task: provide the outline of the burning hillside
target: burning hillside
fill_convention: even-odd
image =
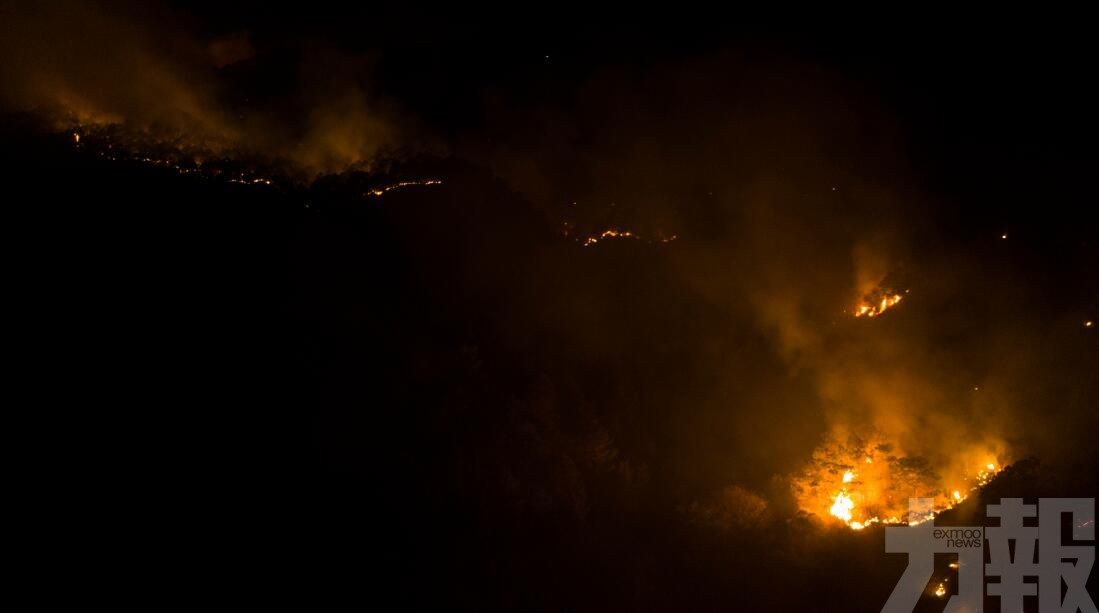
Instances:
[[[52,468],[37,484],[61,495],[43,535],[76,526],[40,555],[65,560],[92,535],[134,533],[140,550],[166,551],[173,560],[145,563],[152,602],[186,592],[205,602],[231,579],[245,601],[317,609],[326,597],[367,607],[398,598],[408,607],[494,611],[879,611],[909,560],[886,537],[992,522],[985,506],[1000,498],[1094,497],[1099,410],[1099,286],[1091,129],[1098,102],[1079,91],[1088,58],[992,28],[955,27],[976,54],[915,35],[805,21],[786,36],[761,23],[727,24],[689,11],[646,24],[619,16],[495,21],[462,6],[439,12],[379,3],[285,7],[244,3],[75,0],[0,2],[0,154],[14,274],[17,380],[28,380],[39,443],[20,461]],[[934,559],[917,611],[943,608],[974,560]],[[119,583],[88,575],[74,588],[40,563],[28,570],[80,597]],[[996,31],[1027,42],[1015,58],[1003,41],[973,38]],[[184,577],[182,591],[161,581]]]
[[[970,449],[940,467],[926,457],[907,453],[896,444],[885,440],[879,435],[860,436],[852,435],[834,435],[817,449],[803,472],[791,479],[792,490],[801,512],[826,521],[840,522],[857,531],[877,523],[892,524],[908,522],[908,498],[929,498],[935,501],[934,514],[948,509],[965,500],[972,492],[985,484],[1003,468],[1003,452],[993,447]]]

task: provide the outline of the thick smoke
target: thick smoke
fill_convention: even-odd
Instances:
[[[699,299],[724,315],[712,321],[710,343],[725,348],[696,366],[721,380],[683,416],[691,437],[717,426],[728,449],[706,451],[707,445],[682,443],[690,465],[712,478],[786,497],[769,477],[823,469],[813,451],[860,440],[885,445],[897,466],[923,466],[921,484],[931,496],[973,483],[978,471],[992,461],[999,466],[1035,450],[1019,443],[1018,399],[1002,387],[985,390],[998,361],[979,346],[1014,330],[972,330],[958,337],[949,301],[996,298],[964,288],[992,286],[974,270],[959,270],[955,261],[973,258],[959,246],[941,245],[932,253],[923,242],[938,222],[932,196],[919,188],[918,171],[905,156],[904,131],[890,119],[889,109],[850,80],[777,52],[751,60],[749,52],[675,60],[646,71],[610,68],[593,75],[565,105],[523,106],[521,118],[507,101],[495,102],[496,131],[506,144],[502,151],[478,151],[533,199],[585,228],[624,227],[642,236],[679,236],[665,254]],[[854,318],[859,302],[884,292],[901,294],[905,300],[879,318]],[[754,350],[750,365],[724,356]],[[775,380],[757,375],[757,369],[781,372]],[[826,506],[803,510],[828,514]]]
[[[652,377],[654,394],[650,431],[629,437],[635,406],[606,409],[610,445],[652,468],[654,487],[741,501],[730,506],[793,510],[788,478],[814,464],[814,451],[859,440],[882,441],[896,458],[925,462],[941,487],[950,487],[990,458],[1003,463],[1033,452],[1050,458],[1065,449],[1058,441],[1090,399],[1082,395],[1061,403],[1049,399],[1073,387],[1086,361],[1065,364],[1021,349],[1070,347],[1080,324],[1064,315],[1047,326],[1042,296],[1058,294],[1037,272],[1020,284],[993,246],[957,240],[948,208],[922,187],[921,171],[906,155],[908,134],[893,118],[894,110],[860,82],[767,45],[639,64],[597,65],[560,80],[550,76],[516,95],[496,86],[479,98],[483,124],[448,126],[450,152],[488,168],[573,238],[619,228],[648,239],[677,238],[632,258],[614,254],[614,241],[597,244],[575,270],[546,255],[551,273],[587,275],[582,299],[568,283],[529,287],[531,310],[576,353],[556,357],[563,363],[616,364],[632,341],[638,352],[670,347],[680,352]],[[62,123],[123,125],[136,138],[162,138],[196,151],[273,160],[306,177],[369,166],[374,159],[416,145],[411,114],[370,87],[377,56],[349,53],[305,37],[266,38],[258,31],[205,32],[166,9],[130,10],[124,18],[86,1],[3,9],[0,71],[6,108],[49,112]],[[903,292],[904,301],[875,319],[853,317],[857,304],[878,292]],[[612,289],[636,281],[632,303]],[[1050,421],[1021,427],[1024,417],[1040,413]],[[741,522],[718,510],[716,523]]]
[[[369,89],[370,58],[352,57],[310,40],[255,41],[248,31],[199,34],[197,24],[163,5],[103,6],[91,1],[72,0],[55,3],[3,7],[0,73],[5,84],[1,101],[5,110],[29,111],[52,116],[58,128],[119,126],[132,138],[134,147],[168,143],[186,154],[227,156],[283,164],[287,173],[308,176],[368,166],[377,156],[397,144],[399,119],[386,104],[373,96]],[[264,80],[273,71],[281,75],[275,93],[253,83]]]

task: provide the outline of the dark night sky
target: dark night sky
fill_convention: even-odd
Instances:
[[[970,454],[988,454],[1012,468],[939,522],[969,522],[998,496],[1094,496],[1096,406],[1099,291],[1096,191],[1099,91],[1094,87],[1095,42],[1083,18],[825,13],[769,18],[666,7],[644,11],[555,6],[484,10],[197,2],[64,2],[28,7],[0,1],[0,158],[19,316],[15,321],[20,377],[31,384],[26,464],[52,476],[31,481],[44,517],[64,525],[57,546],[109,552],[73,591],[108,596],[125,584],[138,603],[209,602],[227,592],[239,604],[443,606],[465,610],[880,610],[905,561],[883,553],[881,529],[853,532],[797,497],[790,485],[820,450],[850,434],[883,439],[949,482]],[[907,291],[903,302],[875,319],[850,316],[869,291]],[[582,244],[610,229],[637,235]],[[442,181],[365,195],[401,182]],[[26,566],[46,566],[50,556],[39,550]]]

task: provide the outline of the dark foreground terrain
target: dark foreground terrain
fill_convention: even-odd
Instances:
[[[774,436],[775,454],[794,454],[759,471],[696,470],[706,458],[749,465],[771,445],[726,448],[707,434],[713,411],[702,398],[725,388],[707,364],[735,360],[740,376],[764,381],[782,368],[755,331],[736,326],[676,273],[675,242],[618,241],[590,249],[558,231],[555,213],[533,206],[483,169],[448,159],[409,164],[386,177],[335,177],[311,185],[237,185],[130,162],[107,161],[22,117],[9,120],[1,143],[11,304],[17,362],[9,372],[27,393],[11,407],[28,450],[16,463],[16,472],[51,475],[32,479],[37,518],[50,525],[27,568],[43,568],[62,560],[77,576],[49,592],[93,599],[108,593],[152,606],[173,603],[314,607],[329,603],[404,609],[430,605],[462,610],[615,610],[878,611],[905,565],[904,557],[885,555],[880,528],[857,533],[799,515],[775,466],[793,469],[813,448],[816,424],[796,417],[776,436],[747,415],[731,423],[748,438]],[[1094,447],[1082,444],[1097,423],[1092,415],[1062,433],[1069,452],[1050,465],[1027,460],[1006,471],[983,495],[1095,495]],[[1046,358],[1085,401],[1094,401],[1095,342]],[[443,185],[409,187],[364,200],[360,186],[411,177],[440,177]],[[766,509],[749,514],[720,492],[734,480],[762,493]],[[796,379],[763,418],[784,421],[782,406],[801,399]],[[975,499],[939,521],[965,524],[978,511]],[[1049,274],[1050,257],[1023,273],[1028,280]]]

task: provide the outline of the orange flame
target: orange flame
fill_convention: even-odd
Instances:
[[[861,317],[865,316],[871,318],[875,317],[900,303],[903,299],[903,295],[899,294],[885,295],[879,300],[873,303],[867,302],[863,302],[856,308],[854,313],[855,317]]]
[[[804,514],[835,518],[851,529],[860,530],[877,523],[886,524],[913,523],[907,508],[909,497],[930,498],[934,503],[930,513],[917,521],[925,521],[934,515],[964,502],[972,492],[987,484],[1002,469],[993,450],[977,448],[961,454],[948,466],[932,467],[927,460],[917,456],[907,456],[895,445],[874,439],[853,438],[847,442],[827,441],[818,449],[804,472],[792,478],[791,485],[799,507]]]

